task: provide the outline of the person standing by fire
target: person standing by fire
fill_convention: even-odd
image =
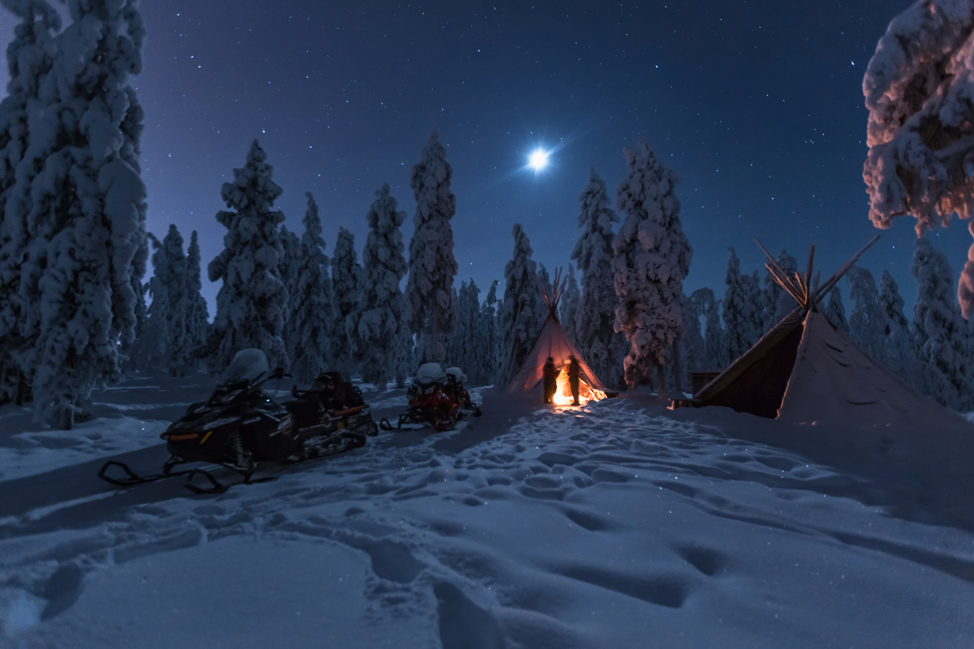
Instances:
[[[554,364],[553,358],[549,356],[543,367],[543,377],[544,403],[552,403],[556,390],[556,385],[557,371]]]
[[[580,405],[579,398],[579,376],[580,366],[573,354],[570,358],[570,362],[568,368],[568,374],[569,382],[573,399],[573,405]]]

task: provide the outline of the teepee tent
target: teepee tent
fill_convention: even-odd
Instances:
[[[814,245],[810,252],[807,272],[788,277],[768,254],[767,268],[779,285],[796,299],[798,306],[746,352],[690,399],[679,405],[705,406],[720,405],[739,411],[797,424],[843,424],[862,427],[899,425],[921,429],[936,428],[974,432],[974,428],[958,414],[919,394],[865,354],[818,309],[818,304],[835,284],[853,265],[860,255],[876,241],[877,236],[820,287],[810,287]]]
[[[554,401],[555,405],[568,405],[573,401],[567,377],[568,365],[572,356],[576,359],[580,367],[579,378],[579,394],[581,402],[604,399],[607,395],[606,389],[569,339],[557,316],[558,303],[564,291],[565,283],[561,276],[561,267],[555,270],[552,292],[549,296],[544,288],[540,287],[549,310],[548,316],[536,341],[506,390],[513,393],[537,393],[539,403],[543,401],[542,392],[543,367],[550,356],[558,372],[557,389]]]

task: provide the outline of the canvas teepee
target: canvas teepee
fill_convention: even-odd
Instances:
[[[865,354],[819,310],[818,304],[842,276],[851,268],[862,253],[876,241],[877,236],[821,286],[810,286],[814,249],[812,245],[807,271],[789,278],[761,245],[769,260],[766,266],[774,280],[797,301],[798,306],[745,353],[683,405],[701,406],[720,405],[744,412],[797,424],[841,424],[863,427],[899,425],[923,429],[936,428],[972,431],[971,425],[958,414],[919,394]]]
[[[550,312],[535,343],[507,388],[510,393],[536,392],[539,403],[543,401],[542,392],[543,367],[549,356],[553,359],[555,367],[559,370],[555,405],[566,405],[573,402],[567,378],[567,368],[572,355],[580,365],[579,393],[582,403],[591,400],[599,400],[607,397],[607,390],[569,339],[557,316],[557,308],[565,286],[565,281],[561,275],[561,267],[555,270],[552,292],[549,296],[543,287],[539,287]]]

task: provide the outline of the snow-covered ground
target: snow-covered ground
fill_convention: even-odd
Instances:
[[[97,395],[99,418],[69,432],[36,430],[24,409],[0,407],[0,647],[198,647],[593,648],[600,647],[893,648],[970,649],[974,644],[974,550],[968,482],[944,491],[928,464],[938,456],[885,431],[882,446],[902,450],[889,467],[863,450],[867,434],[849,454],[825,431],[799,430],[721,409],[669,412],[642,394],[553,412],[484,391],[484,416],[447,433],[382,432],[359,450],[271,472],[275,480],[237,487],[217,496],[194,496],[176,479],[115,490],[95,477],[105,458],[118,457],[142,472],[157,470],[168,456],[157,435],[189,405],[207,396],[213,382],[202,376],[184,380],[137,378]],[[367,395],[378,416],[391,416],[406,403],[402,391]]]

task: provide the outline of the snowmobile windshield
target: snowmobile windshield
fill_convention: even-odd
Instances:
[[[223,375],[221,383],[227,386],[241,382],[255,382],[260,376],[269,373],[269,366],[266,355],[262,350],[255,348],[249,348],[237,352]]]

